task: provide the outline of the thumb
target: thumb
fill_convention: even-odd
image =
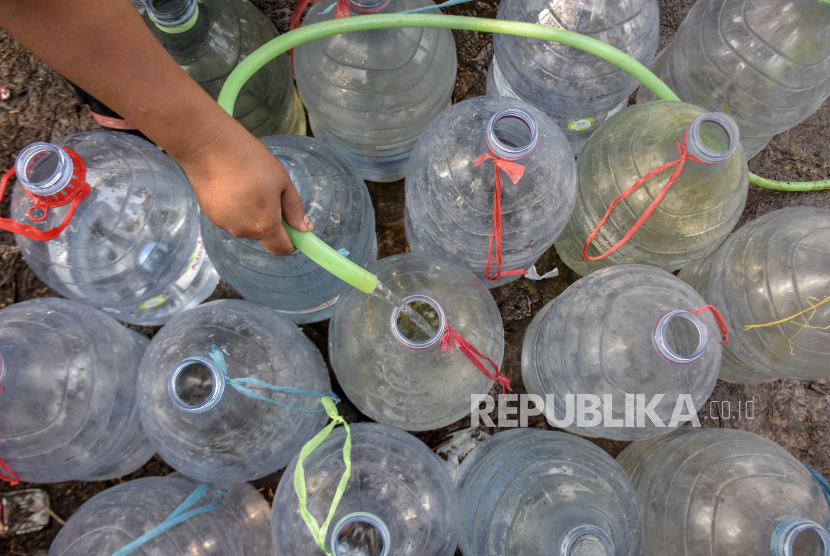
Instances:
[[[312,230],[313,226],[310,220],[306,215],[305,209],[301,198],[295,186],[289,181],[281,196],[281,206],[282,216],[291,227],[303,232],[307,232]]]

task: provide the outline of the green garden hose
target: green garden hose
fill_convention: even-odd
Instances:
[[[217,103],[231,115],[238,95],[245,83],[262,67],[271,60],[290,49],[313,40],[343,33],[389,28],[441,28],[507,34],[557,42],[589,52],[625,70],[646,86],[660,99],[680,101],[676,94],[647,68],[636,60],[614,47],[595,39],[572,32],[536,24],[461,16],[413,14],[373,14],[331,20],[302,27],[273,39],[251,54],[232,71],[222,89]],[[284,223],[294,245],[313,260],[348,283],[367,293],[375,289],[376,277],[337,253],[311,233],[303,233],[292,229]],[[783,182],[766,179],[750,173],[750,183],[765,188],[786,191],[812,191],[830,188],[830,180],[811,182]]]

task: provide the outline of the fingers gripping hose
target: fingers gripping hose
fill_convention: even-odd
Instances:
[[[676,94],[647,68],[636,60],[614,47],[595,39],[572,32],[536,24],[470,17],[417,14],[376,14],[325,21],[293,30],[270,41],[251,54],[232,71],[221,91],[218,102],[223,109],[232,114],[234,105],[241,89],[251,76],[268,62],[283,53],[297,46],[313,40],[343,33],[389,28],[440,28],[497,33],[547,40],[575,47],[598,56],[630,73],[647,87],[660,99],[680,101]],[[376,277],[337,253],[310,232],[298,232],[283,222],[295,246],[316,262],[343,280],[367,293],[373,290],[377,281]],[[830,180],[811,182],[783,182],[766,179],[750,173],[750,183],[765,188],[786,191],[812,191],[830,188]]]

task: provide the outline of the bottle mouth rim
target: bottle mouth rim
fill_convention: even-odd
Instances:
[[[615,549],[612,541],[609,535],[602,529],[594,525],[587,524],[583,524],[572,528],[562,540],[560,545],[559,556],[569,556],[574,546],[579,539],[585,536],[590,535],[597,537],[601,540],[606,549],[607,556],[615,556]]]
[[[509,107],[501,110],[495,113],[488,122],[486,130],[486,139],[488,146],[493,153],[501,158],[512,160],[519,159],[525,157],[531,153],[535,147],[538,141],[538,129],[534,116],[524,109],[513,107]],[[517,146],[508,145],[499,139],[496,133],[495,127],[497,123],[506,119],[513,119],[518,120],[526,125],[531,137],[525,145]]]
[[[406,337],[400,329],[397,323],[401,310],[398,306],[393,309],[390,321],[390,328],[395,339],[406,348],[416,350],[426,349],[436,344],[441,338],[446,330],[447,322],[446,314],[440,304],[432,298],[424,295],[411,295],[402,299],[402,303],[406,304],[419,301],[426,303],[436,310],[439,318],[439,325],[437,330],[429,339],[422,341],[414,341]]]
[[[347,526],[356,523],[364,523],[372,526],[380,533],[383,544],[383,547],[380,556],[388,556],[391,550],[390,534],[387,526],[379,517],[367,512],[355,512],[347,515],[339,521],[332,531],[331,540],[331,550],[333,556],[342,556],[337,542],[340,534]]]
[[[796,538],[799,534],[808,531],[815,531],[819,538],[823,547],[823,556],[828,556],[830,553],[830,532],[815,522],[808,519],[794,518],[780,523],[773,533],[771,544],[772,552],[773,556],[796,556],[793,551]]]
[[[362,0],[348,0],[348,4],[351,10],[358,14],[367,15],[377,13],[381,11],[387,7],[390,1],[391,0],[378,0],[372,1]]]
[[[653,339],[656,350],[663,358],[673,363],[680,364],[688,364],[698,359],[704,352],[708,344],[709,336],[708,326],[699,316],[686,310],[674,310],[666,313],[659,319],[655,326],[653,333]],[[667,335],[670,322],[677,317],[688,320],[694,325],[698,335],[698,345],[694,352],[687,356],[676,353],[669,344]]]
[[[168,12],[162,11],[156,8],[154,4],[155,0],[146,0],[145,4],[148,13],[150,17],[157,26],[165,28],[172,28],[181,26],[188,23],[197,16],[198,10],[197,0],[183,0],[180,6]]]
[[[216,406],[224,393],[225,385],[224,377],[214,363],[206,358],[198,357],[188,357],[177,363],[171,371],[168,378],[168,393],[170,398],[176,407],[184,411],[191,413],[199,413],[207,411]],[[184,401],[180,396],[177,388],[178,382],[185,370],[193,365],[198,365],[207,368],[211,375],[213,384],[210,394],[201,402],[195,405],[192,405]]]
[[[15,173],[19,182],[30,192],[40,196],[49,196],[60,192],[69,185],[74,167],[70,155],[63,149],[48,142],[34,142],[23,148],[18,154],[15,160]],[[57,162],[54,170],[48,178],[42,181],[35,182],[30,180],[30,173],[38,160],[49,155],[57,156]]]
[[[734,153],[739,145],[740,139],[740,128],[733,118],[724,113],[712,112],[699,117],[692,121],[689,125],[687,133],[687,150],[694,156],[703,162],[709,164],[717,164],[728,160]],[[702,124],[713,124],[720,128],[726,135],[729,145],[723,150],[716,150],[705,144],[700,134]]]

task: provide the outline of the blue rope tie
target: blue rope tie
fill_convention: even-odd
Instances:
[[[220,490],[208,483],[202,484],[160,524],[154,527],[138,538],[114,552],[112,556],[126,556],[146,543],[175,526],[197,515],[205,513],[213,510],[221,503],[226,490]],[[214,503],[189,511],[185,511],[199,501],[202,497],[209,489],[215,492],[219,495],[219,500]]]
[[[394,12],[401,14],[407,14],[423,12],[428,10],[444,8],[453,6],[471,1],[469,0],[449,0],[441,4],[414,9],[401,12]],[[320,12],[318,15],[324,15],[329,13],[336,7],[336,2],[331,5]],[[352,16],[362,15],[351,11]]]
[[[328,397],[332,399],[336,405],[341,401],[333,392],[321,392],[304,390],[288,387],[275,386],[254,378],[230,378],[227,371],[227,365],[220,349],[216,346],[212,344],[209,354],[211,358],[222,373],[224,377],[225,382],[240,393],[250,398],[266,402],[299,412],[308,414],[317,413],[325,411],[323,407],[313,410],[300,408],[279,402],[258,394],[242,384],[249,384],[277,392],[315,397],[316,398]]]

